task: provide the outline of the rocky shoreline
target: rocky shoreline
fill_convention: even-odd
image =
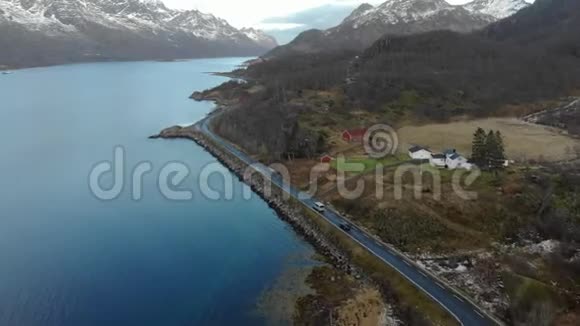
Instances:
[[[245,183],[273,209],[281,219],[291,225],[292,228],[315,248],[317,252],[325,257],[334,266],[338,269],[360,278],[360,273],[359,269],[351,265],[348,260],[346,255],[321,234],[307,219],[302,213],[300,208],[295,207],[285,200],[281,189],[272,186],[271,196],[267,196],[265,191],[264,178],[259,174],[253,174],[250,179],[244,179],[244,173],[247,169],[247,165],[231,155],[216,146],[209,140],[194,126],[185,127],[175,126],[163,130],[158,134],[148,137],[151,139],[187,139],[192,140],[213,156],[240,180]]]
[[[158,134],[148,137],[152,139],[186,139],[194,141],[206,151],[213,156],[242,182],[246,184],[275,211],[279,218],[290,225],[294,231],[312,246],[318,254],[325,258],[325,262],[333,266],[336,270],[349,275],[367,285],[378,290],[383,296],[383,302],[386,306],[380,317],[383,321],[383,325],[390,326],[396,326],[400,324],[398,307],[389,300],[384,299],[389,297],[383,288],[375,283],[373,279],[366,276],[361,268],[352,264],[347,255],[320,230],[306,217],[300,204],[294,204],[285,199],[283,191],[274,185],[269,192],[269,197],[265,189],[265,178],[259,173],[253,173],[249,179],[243,178],[248,166],[237,158],[214,144],[194,125],[187,127],[174,126],[163,130]],[[343,287],[339,283],[335,286]]]

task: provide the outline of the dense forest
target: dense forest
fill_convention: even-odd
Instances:
[[[346,78],[347,70],[357,52],[349,51],[312,54],[305,54],[271,59],[249,67],[243,73],[246,78],[257,80],[261,83],[273,87],[284,88],[290,90],[315,89],[328,89],[342,84]]]
[[[526,47],[541,47],[550,51],[567,55],[580,56],[580,38],[577,31],[580,30],[580,2],[573,0],[537,0],[534,5],[522,10],[515,15],[491,25],[476,34],[485,38],[503,42],[510,42]]]
[[[386,37],[377,42],[365,52],[362,58],[356,82],[349,88],[353,97],[363,103],[363,107],[376,110],[383,103],[395,100],[403,90],[413,90],[420,93],[426,107],[416,108],[431,118],[442,119],[450,115],[468,113],[484,116],[504,104],[515,104],[555,98],[563,95],[580,86],[580,60],[574,57],[556,54],[539,47],[525,47],[483,38],[478,34],[464,35],[443,31],[406,37]]]
[[[236,109],[225,112],[215,120],[215,128],[222,135],[236,142],[250,152],[275,158],[281,158],[290,155],[294,157],[312,157],[325,150],[325,136],[313,131],[302,128],[299,124],[299,115],[307,111],[308,107],[292,99],[300,99],[303,89],[312,89],[319,90],[328,89],[343,84],[347,68],[355,54],[347,51],[335,54],[317,54],[288,57],[272,60],[259,64],[250,66],[247,70],[240,72],[250,82],[237,85],[239,89],[250,89],[256,85],[260,85],[259,91],[247,92],[236,105]]]
[[[312,157],[324,150],[325,140],[322,135],[315,132],[300,128],[298,118],[304,107],[287,101],[287,97],[291,93],[282,87],[266,87],[253,96],[242,96],[242,100],[236,103],[236,109],[226,111],[214,120],[214,129],[221,135],[235,142],[249,152],[259,155],[263,158],[281,159],[291,154],[298,157]],[[248,88],[251,84],[244,84],[237,87]]]
[[[484,30],[465,35],[451,32],[441,31],[403,37],[386,35],[363,53],[358,79],[351,89],[353,96],[371,109],[396,98],[401,90],[410,89],[418,91],[427,101],[425,114],[434,118],[444,118],[455,113],[463,113],[471,108],[476,115],[488,115],[495,109],[504,104],[526,103],[565,95],[580,87],[580,38],[577,32],[580,28],[580,2],[568,0],[539,0],[535,4],[506,19],[491,25]]]

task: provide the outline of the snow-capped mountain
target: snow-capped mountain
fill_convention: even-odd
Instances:
[[[524,8],[530,6],[530,4],[523,0],[477,0],[463,5],[463,8],[471,12],[486,15],[492,16],[496,19],[502,19],[512,15]]]
[[[274,47],[276,43],[258,41],[228,24],[225,20],[194,10],[175,10],[167,8],[161,0],[0,0],[0,47],[10,46],[10,51],[0,51],[0,64],[11,65],[25,65],[48,64],[72,61],[99,60],[164,59],[196,57],[242,55],[256,55]],[[261,35],[256,30],[254,35]]]
[[[257,43],[261,45],[266,48],[273,48],[277,46],[278,44],[275,38],[267,34],[261,30],[256,29],[252,28],[242,28],[240,31],[243,33],[249,38],[253,40]]]
[[[493,21],[493,17],[469,11],[461,6],[452,6],[444,0],[389,0],[375,7],[369,4],[364,4],[354,10],[352,14],[345,18],[341,24],[333,28],[323,31],[308,31],[297,37],[294,41],[283,47],[279,47],[270,52],[269,55],[282,55],[299,52],[314,52],[343,49],[362,50],[385,34],[405,35],[436,30],[450,30],[458,32],[467,32],[481,28]]]
[[[345,24],[351,22],[356,21],[362,17],[365,16],[375,10],[375,6],[374,8],[371,4],[365,3],[363,4],[362,4],[358,7],[348,16],[344,19],[342,23]]]
[[[376,7],[371,7],[367,4],[363,5],[355,10],[354,15],[348,16],[343,24],[350,24],[356,28],[365,25],[378,23],[392,25],[404,23],[411,23],[427,19],[445,13],[460,15],[466,14],[461,7],[451,5],[443,0],[390,0]]]

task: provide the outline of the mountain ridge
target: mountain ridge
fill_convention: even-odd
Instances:
[[[163,2],[156,0],[0,0],[0,46],[13,48],[0,54],[0,64],[18,66],[40,65],[84,61],[160,59],[174,59],[204,57],[257,55],[262,54],[276,45],[275,40],[256,30],[238,30],[222,19],[196,10],[175,10],[167,8]]]
[[[510,15],[529,5],[523,0],[477,0],[464,5],[452,5],[443,0],[389,0],[375,7],[366,3],[359,6],[337,26],[323,31],[311,30],[297,36],[295,40],[286,45],[278,47],[269,52],[266,57],[304,53],[312,53],[339,50],[361,50],[368,46],[385,34],[402,35],[407,35],[438,30],[447,30],[464,33],[483,28],[493,22]]]
[[[531,5],[523,0],[475,0],[461,6],[469,11],[494,17],[498,19],[502,19],[508,17]]]

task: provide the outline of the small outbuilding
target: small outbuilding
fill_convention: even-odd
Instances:
[[[432,153],[429,149],[419,146],[412,146],[409,150],[408,155],[414,160],[430,160]]]
[[[327,154],[323,155],[320,159],[320,162],[323,163],[329,163],[335,159],[331,156]]]
[[[367,129],[353,129],[351,130],[347,130],[343,131],[342,135],[342,139],[347,142],[351,143],[358,142],[362,142],[367,131]]]

